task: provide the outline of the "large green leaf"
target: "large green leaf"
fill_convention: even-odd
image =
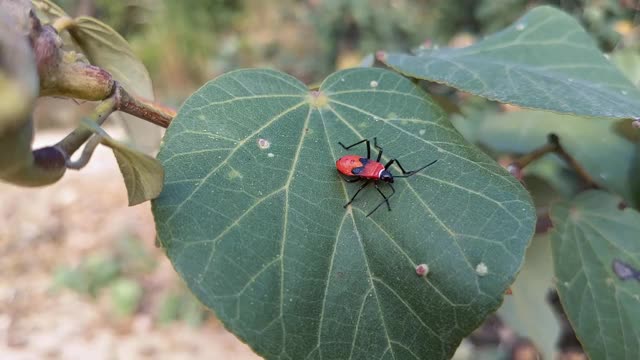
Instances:
[[[631,120],[621,120],[581,117],[538,111],[517,111],[489,117],[481,121],[474,135],[476,141],[494,150],[505,152],[526,153],[545,144],[549,133],[558,134],[562,145],[569,154],[577,160],[598,184],[621,195],[631,204],[640,204],[640,183],[637,179],[640,175],[640,134],[631,126]]]
[[[451,357],[458,343],[500,305],[504,293],[519,269],[534,226],[534,213],[529,197],[520,184],[490,158],[464,140],[447,121],[442,111],[412,82],[395,73],[380,69],[355,69],[338,72],[325,80],[317,92],[308,90],[301,82],[284,74],[266,70],[245,70],[228,73],[208,83],[187,100],[168,130],[159,155],[167,174],[164,191],[153,203],[159,238],[177,271],[203,303],[214,310],[225,325],[267,359],[346,358],[445,359]],[[335,168],[335,160],[348,153],[338,145],[376,136],[385,150],[384,162],[395,156],[410,170],[437,158],[437,163],[418,175],[395,181],[396,195],[391,198],[391,213],[382,208],[369,217],[364,217],[381,199],[372,187],[345,210],[343,206],[359,185],[342,182]],[[427,264],[431,272],[425,277],[416,276],[416,265]],[[363,146],[349,152],[365,155]]]
[[[419,51],[416,55],[402,54],[382,54],[381,60],[396,70],[413,77],[435,81],[490,99],[527,107],[581,115],[621,118],[640,117],[640,93],[598,49],[595,43],[573,18],[561,11],[545,5],[532,10],[511,26],[469,47],[457,49],[448,48]]]
[[[590,191],[580,195],[571,202],[558,204],[552,208],[551,215],[555,228],[552,238],[552,252],[558,291],[565,312],[585,350],[591,359],[637,359],[640,352],[640,271],[640,213],[630,208],[619,210],[618,206],[620,199],[601,191]],[[635,278],[622,279],[634,272],[635,268]]]

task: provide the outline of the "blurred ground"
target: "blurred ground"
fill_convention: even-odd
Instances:
[[[179,320],[160,325],[155,318],[161,294],[181,283],[167,258],[154,245],[155,231],[149,203],[128,208],[126,192],[114,158],[108,149],[99,147],[90,164],[79,172],[70,170],[58,184],[43,188],[20,188],[0,182],[0,359],[184,359],[259,359],[250,349],[225,330],[215,318],[211,317],[199,326],[190,326]],[[156,268],[137,279],[143,290],[141,304],[134,315],[121,318],[114,316],[107,297],[102,294],[96,298],[66,289],[53,290],[54,274],[59,267],[74,267],[92,254],[110,249],[117,240],[125,236],[139,239],[145,249],[151,253],[156,263]],[[66,132],[62,130],[38,132],[38,143],[43,145],[57,142]]]

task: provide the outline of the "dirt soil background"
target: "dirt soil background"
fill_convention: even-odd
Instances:
[[[163,251],[155,247],[155,230],[149,203],[128,208],[126,191],[115,160],[109,149],[100,146],[89,165],[80,171],[71,170],[56,184],[42,188],[21,188],[0,182],[0,359],[240,359],[260,359],[244,344],[225,330],[213,316],[198,328],[181,322],[159,324],[155,321],[151,310],[162,292],[181,283]],[[80,263],[88,256],[99,251],[108,251],[122,236],[134,236],[142,241],[144,247],[155,256],[157,265],[151,273],[143,275],[142,284],[144,291],[142,305],[135,315],[126,319],[115,319],[101,298],[96,299],[70,290],[52,290],[55,270],[61,266],[72,267]],[[39,131],[36,146],[55,143],[68,132],[56,131]]]

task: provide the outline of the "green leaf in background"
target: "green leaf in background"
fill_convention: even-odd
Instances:
[[[616,118],[631,118],[640,116],[640,92],[599,50],[594,42],[573,18],[561,11],[546,5],[532,10],[508,28],[466,48],[427,49],[414,55],[389,53],[383,55],[381,60],[394,69],[408,76],[442,83],[470,93],[498,101],[527,107],[580,115]]]
[[[558,204],[552,208],[551,216],[555,229],[552,235],[552,252],[558,292],[566,314],[590,359],[621,359],[636,360],[640,351],[640,273],[635,273],[635,278],[624,279],[614,269],[614,262],[621,262],[630,266],[636,271],[640,270],[640,213],[630,208],[618,210],[620,199],[602,191],[590,191],[581,194],[572,201]]]
[[[626,48],[612,53],[611,58],[612,62],[617,65],[622,72],[626,75],[629,80],[631,80],[636,87],[640,84],[640,53],[638,49],[634,48]]]
[[[632,127],[631,120],[619,120],[571,116],[539,111],[516,111],[488,117],[482,120],[474,135],[476,141],[496,151],[525,154],[545,144],[549,133],[557,134],[563,147],[591,176],[596,183],[623,196],[631,204],[640,204],[640,137],[640,133]],[[556,155],[546,155],[552,157]]]
[[[110,297],[113,313],[119,317],[129,317],[135,314],[141,303],[144,291],[141,285],[136,280],[125,278],[118,278],[110,287]]]
[[[152,83],[146,68],[142,62],[136,57],[126,40],[110,27],[94,18],[82,16],[74,19],[73,26],[68,29],[73,39],[81,49],[91,64],[98,66],[110,72],[113,77],[128,91],[132,94],[150,100],[154,99]],[[118,113],[117,115],[123,123],[132,142],[141,150],[147,153],[152,153],[156,151],[163,131],[158,126],[128,114]]]
[[[545,235],[535,236],[526,252],[525,263],[515,282],[511,287],[513,295],[506,297],[504,302],[498,311],[501,319],[506,323],[507,327],[515,330],[519,335],[531,339],[543,355],[544,359],[555,359],[556,345],[560,331],[558,322],[546,298],[549,291],[553,286],[553,265],[551,256],[549,236]]]
[[[31,0],[31,4],[36,12],[37,17],[44,23],[50,23],[57,18],[70,17],[63,9],[53,2],[48,0]]]
[[[164,192],[152,203],[159,238],[177,271],[202,302],[214,311],[226,326],[267,359],[370,358],[449,359],[459,343],[502,303],[503,294],[519,270],[534,227],[535,217],[530,198],[518,182],[481,151],[466,142],[427,95],[406,78],[383,69],[363,68],[341,71],[327,78],[316,93],[286,74],[267,70],[245,70],[232,72],[215,79],[190,96],[170,126],[158,157],[167,171]],[[366,190],[348,209],[342,208],[359,185],[345,183],[336,171],[335,160],[348,153],[337,144],[375,138],[385,148],[384,162],[396,156],[406,169],[414,169],[435,159],[439,162],[420,174],[395,181],[397,193],[391,199],[391,213],[382,208],[369,217],[364,216],[381,200],[374,188]],[[427,277],[416,276],[416,265],[426,263],[431,269]],[[349,152],[365,155],[364,147]]]
[[[162,190],[164,177],[164,170],[159,161],[148,155],[134,149],[118,141],[113,139],[107,134],[95,123],[88,121],[83,121],[83,124],[92,130],[96,135],[101,137],[101,143],[111,148],[115,156],[126,185],[130,207],[152,199],[158,196]]]

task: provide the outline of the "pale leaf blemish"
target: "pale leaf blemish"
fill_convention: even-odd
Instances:
[[[426,264],[419,264],[416,268],[415,270],[417,275],[423,277],[427,276],[429,272],[429,266]]]
[[[574,222],[576,222],[580,221],[581,217],[580,211],[577,208],[573,207],[569,209],[569,215],[570,219]]]
[[[476,267],[475,272],[476,270],[477,275],[482,276],[486,276],[488,273],[488,269],[487,265],[482,262],[480,262]]]
[[[264,150],[270,148],[271,144],[268,140],[261,138],[259,139],[258,140],[258,145],[260,149]]]
[[[627,95],[629,93],[625,90],[621,90],[621,94],[623,95]]]
[[[329,103],[328,98],[323,92],[318,90],[319,91],[313,90],[315,91],[311,91],[307,97],[307,100],[310,105],[317,108],[322,108],[327,107],[328,103]]]
[[[632,126],[637,129],[640,129],[640,120],[637,120],[637,119],[632,122]]]
[[[525,29],[526,28],[526,24],[524,23],[518,23],[516,26],[516,30],[521,31]]]
[[[234,169],[232,169],[228,174],[228,178],[232,180],[232,179],[241,178],[243,177],[241,173]]]
[[[373,80],[370,83],[370,87],[373,88],[377,88],[379,84],[377,81]]]
[[[424,134],[425,136],[426,130],[424,129],[420,130],[419,131],[419,135],[423,136]]]
[[[273,153],[269,153],[266,155],[270,158],[273,158],[275,155]]]

